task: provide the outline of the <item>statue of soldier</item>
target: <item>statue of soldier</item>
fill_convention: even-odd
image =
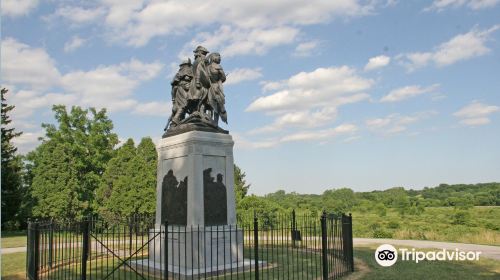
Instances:
[[[179,65],[179,69],[171,83],[172,87],[171,96],[172,94],[172,113],[167,124],[166,130],[169,124],[173,127],[177,126],[185,117],[185,115],[189,110],[188,106],[189,90],[190,90],[193,78],[193,74],[191,60],[189,59],[184,61]]]
[[[192,70],[194,75],[194,81],[191,86],[189,100],[190,106],[196,106],[196,110],[205,115],[205,105],[208,94],[208,91],[211,85],[207,67],[206,54],[208,54],[208,50],[202,46],[198,46],[193,52],[194,52],[195,59],[192,66]]]
[[[219,116],[223,122],[227,123],[227,115],[225,107],[225,97],[222,84],[226,81],[226,76],[223,69],[220,64],[221,60],[220,54],[215,52],[216,53],[211,53],[208,57],[209,62],[208,69],[211,85],[209,89],[208,98],[208,103],[212,109],[212,116],[214,124],[218,125]]]

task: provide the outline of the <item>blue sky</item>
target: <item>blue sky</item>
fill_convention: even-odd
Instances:
[[[5,0],[2,4],[2,36],[1,63],[2,85],[10,90],[9,102],[17,106],[12,115],[14,126],[25,133],[15,141],[23,153],[35,148],[43,132],[39,124],[53,121],[52,104],[78,105],[84,107],[107,108],[121,141],[131,137],[137,141],[146,136],[159,139],[170,112],[170,82],[181,60],[192,56],[192,50],[201,43],[211,52],[221,52],[223,68],[229,76],[225,86],[229,125],[223,125],[235,139],[235,161],[245,171],[253,193],[264,194],[281,189],[303,193],[320,193],[329,188],[349,187],[357,191],[381,189],[397,186],[419,188],[445,183],[500,182],[500,0],[359,1],[355,0],[231,1],[190,0],[186,1],[132,0],[68,1]]]

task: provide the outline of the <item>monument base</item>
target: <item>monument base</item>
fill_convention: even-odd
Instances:
[[[173,273],[186,276],[210,273],[222,273],[225,271],[237,269],[243,270],[246,266],[251,267],[249,260],[244,260],[243,245],[243,230],[235,226],[229,225],[220,226],[202,227],[168,226],[166,233],[164,227],[152,229],[150,232],[149,259],[135,261],[134,265],[139,265],[145,269],[148,267],[155,270],[161,269],[164,265],[165,261],[165,250],[167,250],[167,262],[169,267],[169,271]]]

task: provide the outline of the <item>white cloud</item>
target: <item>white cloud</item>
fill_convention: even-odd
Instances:
[[[319,110],[311,111],[307,110],[287,113],[280,116],[276,118],[272,124],[261,127],[253,130],[248,133],[253,134],[257,134],[262,133],[275,132],[289,127],[302,128],[311,128],[323,126],[334,121],[337,116],[337,107],[328,108],[330,107],[326,107]]]
[[[34,88],[44,89],[58,84],[61,77],[55,62],[47,53],[44,49],[38,48],[33,48],[25,44],[19,42],[15,39],[11,38],[2,39],[1,57],[2,63],[2,80],[7,83],[28,86]]]
[[[288,81],[284,80],[286,81],[264,81],[260,82],[260,85],[262,85],[262,91],[265,92],[273,91],[281,89],[285,87],[286,87],[286,82]]]
[[[244,29],[232,27],[228,25],[224,25],[212,33],[206,32],[197,33],[194,38],[189,42],[185,44],[182,50],[179,54],[179,59],[184,59],[192,56],[192,51],[195,46],[202,45],[212,52],[218,51],[225,57],[231,57],[239,55],[255,54],[260,55],[266,54],[272,48],[281,45],[292,43],[300,32],[297,28],[287,27],[264,28]]]
[[[387,56],[383,55],[381,55],[379,56],[373,57],[369,59],[368,63],[365,65],[364,69],[365,71],[369,71],[387,66],[390,62],[391,58]]]
[[[245,81],[254,80],[259,78],[262,77],[261,68],[236,68],[226,73],[227,77],[227,81],[223,84],[227,85],[236,84]]]
[[[262,0],[242,0],[236,5],[233,1],[225,0],[154,1],[132,0],[124,1],[106,0],[102,2],[107,12],[105,22],[114,38],[133,46],[143,46],[155,37],[181,33],[196,28],[200,28],[217,25],[228,25],[238,30],[259,30],[274,29],[280,27],[300,26],[326,22],[338,17],[352,17],[365,15],[373,12],[374,6],[370,1],[365,5],[356,0],[323,1],[319,0],[296,0],[292,2],[285,0],[268,1]]]
[[[463,119],[459,122],[462,124],[470,126],[476,126],[489,124],[491,121],[489,118],[485,117],[480,117],[478,118],[469,118]]]
[[[79,101],[77,96],[69,94],[53,93],[43,93],[42,91],[24,90],[18,91],[12,91],[11,102],[16,106],[13,111],[13,115],[15,119],[21,119],[26,118],[32,116],[35,110],[39,108],[47,108],[54,104],[58,104],[75,105]]]
[[[380,133],[384,135],[390,135],[395,134],[406,131],[409,125],[428,118],[438,113],[431,111],[427,111],[425,112],[421,112],[410,115],[391,114],[385,117],[381,118],[375,118],[366,120],[365,124],[368,129],[374,132]]]
[[[254,149],[271,148],[276,146],[280,143],[277,139],[259,140],[258,141],[251,139],[249,139],[237,132],[233,132],[230,134],[232,134],[235,144],[235,149]]]
[[[426,66],[430,63],[434,63],[438,67],[448,66],[457,62],[488,54],[491,50],[486,46],[486,42],[490,39],[490,35],[495,31],[500,28],[500,25],[496,25],[486,30],[479,30],[475,28],[469,32],[464,34],[459,34],[448,41],[436,47],[434,51],[428,52],[419,52],[403,54],[399,55],[398,58],[405,67],[410,71]]]
[[[12,141],[14,144],[18,149],[18,153],[23,154],[25,154],[33,149],[40,144],[39,138],[44,136],[44,135],[41,131],[37,131],[35,132],[23,132],[23,134],[18,137],[14,138]]]
[[[314,130],[303,130],[296,132],[289,133],[283,136],[262,140],[251,140],[237,133],[233,133],[233,137],[235,138],[236,147],[239,148],[255,149],[270,148],[286,143],[291,142],[322,141],[323,141],[343,135],[351,135],[350,138],[358,129],[356,125],[345,123],[333,128],[320,129]]]
[[[280,82],[282,89],[279,91],[269,95],[261,97],[254,101],[247,107],[246,111],[265,111],[271,113],[287,112],[328,106],[333,107],[343,104],[355,102],[365,99],[367,95],[361,92],[370,88],[374,84],[373,80],[363,78],[357,75],[355,70],[346,66],[341,67],[319,68],[311,72],[302,72],[291,77],[288,80]],[[268,84],[263,87],[269,88]]]
[[[432,4],[424,9],[424,11],[441,11],[447,8],[455,8],[465,6],[471,9],[476,10],[494,7],[500,2],[500,0],[435,0]]]
[[[140,84],[157,76],[163,68],[163,64],[157,62],[147,63],[134,59],[123,63],[112,65],[101,65],[91,70],[73,70],[63,75],[59,73],[52,58],[48,55],[44,49],[31,47],[12,38],[8,38],[2,42],[2,76],[6,84],[10,85],[12,96],[11,101],[17,106],[13,113],[20,119],[30,117],[38,108],[47,108],[54,104],[90,106],[101,108],[105,107],[112,111],[117,111],[129,109],[137,105],[136,114],[152,114],[146,110],[153,107],[152,103],[142,104],[133,98],[134,91]],[[57,87],[61,93],[46,91]]]
[[[164,65],[158,62],[148,63],[144,63],[136,59],[132,59],[128,62],[109,66],[98,66],[96,69],[88,71],[73,71],[63,76],[62,81],[63,88],[70,93],[81,96],[80,102],[88,106],[105,107],[112,111],[126,110],[137,104],[137,101],[130,99],[134,89],[142,82],[157,76]]]
[[[82,46],[86,43],[86,40],[81,38],[78,36],[73,36],[70,41],[66,42],[64,46],[64,51],[68,53],[74,51]]]
[[[489,117],[490,114],[500,111],[500,107],[492,105],[483,104],[477,101],[473,101],[472,103],[464,107],[458,111],[453,114],[456,117],[461,119],[460,122],[465,125],[472,126],[484,125],[490,123],[491,121]]]
[[[53,15],[49,16],[49,18],[60,17],[75,24],[83,24],[95,22],[96,20],[105,15],[105,10],[102,8],[85,8],[74,6],[63,6],[58,8]]]
[[[319,68],[311,72],[302,72],[292,76],[288,79],[279,81],[267,81],[261,83],[264,92],[275,91],[267,95],[258,98],[246,108],[246,112],[262,111],[274,118],[271,123],[249,131],[248,135],[273,134],[279,133],[285,136],[264,141],[268,143],[279,143],[309,139],[314,133],[318,139],[328,138],[339,132],[345,127],[341,126],[334,129],[326,128],[336,120],[340,106],[365,100],[370,96],[363,91],[370,89],[374,81],[358,76],[355,70],[346,66],[341,67]],[[290,130],[297,131],[298,128],[301,132],[290,132]],[[318,128],[312,131],[306,129]]]
[[[304,131],[298,132],[291,134],[285,136],[280,139],[280,142],[305,141],[318,140],[322,140],[334,137],[335,136],[343,134],[351,134],[357,131],[358,128],[352,124],[343,124],[334,128],[312,131]]]
[[[27,15],[38,6],[39,1],[37,0],[2,0],[1,5],[1,11],[2,15],[7,16],[14,17]]]
[[[293,55],[303,57],[312,55],[316,48],[318,47],[319,43],[320,42],[315,41],[311,41],[309,42],[305,42],[298,44],[294,51]]]
[[[150,116],[156,116],[167,117],[170,115],[172,108],[171,102],[162,102],[152,101],[154,102],[139,103],[134,107],[133,112],[134,114]]]
[[[432,92],[439,88],[439,84],[435,84],[427,87],[422,87],[417,85],[407,86],[395,89],[389,92],[386,96],[382,97],[381,102],[395,102],[399,101],[420,95],[426,93]]]

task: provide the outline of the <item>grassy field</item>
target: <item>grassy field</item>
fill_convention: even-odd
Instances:
[[[375,247],[360,247],[355,249],[355,257],[361,261],[355,262],[356,268],[356,273],[346,279],[387,280],[395,279],[399,280],[401,279],[452,280],[462,279],[465,280],[487,280],[500,279],[500,261],[497,261],[483,258],[478,261],[467,261],[463,262],[453,261],[425,261],[417,263],[406,261],[397,261],[392,267],[383,267],[378,265],[374,258]]]
[[[277,247],[274,251],[262,249],[260,250],[261,259],[265,259],[272,265],[261,270],[261,277],[272,279],[278,277],[281,279],[290,279],[295,277],[299,277],[303,279],[317,279],[321,274],[321,258],[319,254],[314,253],[307,251],[302,252],[297,250],[293,251],[291,250],[281,249]],[[11,254],[2,255],[2,279],[8,279],[12,280],[25,279],[25,253],[15,253]],[[115,268],[119,260],[110,258],[108,263],[105,258],[88,264],[88,271],[89,279],[91,274],[93,279],[99,279],[103,278]],[[79,278],[79,272],[80,266],[69,265],[59,269],[53,274],[44,275],[49,279],[63,276],[69,279],[74,279]],[[137,275],[129,270],[121,268],[114,273],[115,277],[126,279],[136,279]],[[253,279],[255,275],[253,271],[243,273],[241,270],[238,278],[247,279]],[[249,259],[253,259],[253,248],[247,248],[245,253]]]
[[[2,233],[1,244],[2,248],[25,247],[27,241],[26,232],[22,231],[18,231],[14,232],[3,231]]]
[[[353,233],[355,237],[385,238],[404,239],[427,240],[443,241],[492,245],[500,245],[500,207],[476,207],[466,210],[458,210],[451,207],[427,207],[423,213],[412,215],[407,214],[402,216],[393,209],[387,209],[386,213],[358,212],[353,212]]]
[[[26,253],[14,253],[12,254],[4,254],[0,257],[2,257],[1,264],[2,272],[1,279],[6,280],[17,280],[26,279],[26,273],[25,275],[26,267]]]
[[[355,279],[379,280],[402,279],[423,279],[430,280],[437,279],[441,280],[472,279],[487,280],[500,279],[500,261],[495,261],[487,259],[482,259],[477,262],[450,262],[446,261],[440,262],[422,262],[418,263],[398,261],[394,266],[387,268],[382,267],[377,264],[374,259],[374,253],[375,247],[360,247],[355,249],[355,258],[362,261],[356,261],[356,273],[350,276],[346,277],[346,280]],[[269,278],[275,278],[279,275],[280,279],[285,279],[289,276],[294,275],[294,277],[300,276],[305,278],[310,277],[317,278],[320,274],[319,268],[314,264],[317,262],[312,260],[318,256],[310,255],[304,255],[304,259],[301,265],[294,265],[290,270],[284,269],[287,258],[286,254],[277,254],[273,260],[277,265],[265,272]],[[2,279],[11,280],[16,280],[25,279],[25,253],[13,253],[15,254],[2,255]],[[129,277],[135,280],[135,275],[129,271],[122,269],[116,272],[116,276]],[[68,276],[72,275],[77,276],[75,267],[67,267],[69,268],[60,272]],[[245,273],[245,278],[252,279],[253,273]],[[101,276],[93,273],[93,276]]]

